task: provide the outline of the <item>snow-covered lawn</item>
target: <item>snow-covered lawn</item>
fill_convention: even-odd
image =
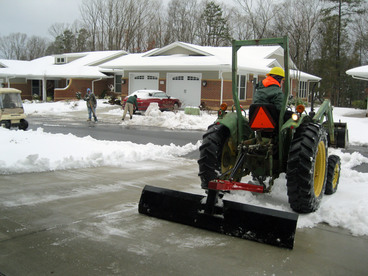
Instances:
[[[25,131],[9,130],[0,128],[0,142],[2,146],[0,161],[0,174],[12,174],[22,172],[38,172],[102,166],[115,166],[120,163],[122,167],[127,162],[138,162],[148,160],[173,160],[173,162],[192,151],[198,150],[201,142],[179,146],[172,144],[168,146],[161,146],[152,144],[140,145],[130,142],[113,142],[96,140],[90,137],[79,138],[71,134],[66,135],[45,133],[42,129]],[[368,163],[368,159],[358,152],[348,153],[338,149],[330,149],[328,153],[340,156],[342,164],[342,169],[338,191],[333,196],[325,196],[319,210],[314,213],[300,216],[298,222],[298,228],[313,227],[319,223],[324,222],[333,226],[345,228],[355,235],[368,235],[368,173],[360,173],[352,168],[363,163]],[[182,110],[177,113],[167,112],[157,112],[153,111],[143,116],[134,116],[132,121],[126,120],[120,124],[133,125],[157,126],[173,129],[192,129],[205,130],[216,119],[216,115],[203,113],[199,116],[186,115]],[[226,195],[226,199],[282,210],[290,211],[287,201],[285,174],[282,174],[280,178],[276,180],[272,193],[268,195],[255,195],[245,192],[236,192]],[[368,146],[368,118],[364,117],[365,111],[346,108],[334,108],[334,121],[348,122],[349,136],[351,145]],[[86,111],[86,107],[83,101],[75,102],[41,103],[25,103],[25,112],[30,115],[35,113],[44,115],[61,114],[72,116],[73,112]],[[121,108],[112,106],[107,108],[100,99],[98,106],[97,113],[102,112],[110,116],[116,116],[117,121],[121,119],[122,112]]]

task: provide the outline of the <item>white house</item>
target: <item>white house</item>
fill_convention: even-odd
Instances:
[[[350,69],[346,71],[346,74],[350,75],[354,78],[362,80],[364,80],[368,81],[368,65],[364,65],[366,66],[361,66]],[[366,117],[368,117],[368,100],[367,103]]]
[[[187,106],[197,106],[204,102],[208,106],[217,106],[224,101],[232,101],[231,87],[232,53],[232,47],[213,47],[201,46],[180,42],[176,42],[162,48],[152,50],[145,53],[125,55],[100,65],[100,70],[104,72],[121,71],[115,75],[122,84],[122,92],[124,96],[140,89],[158,89],[166,91],[168,95],[179,98]],[[238,52],[238,92],[241,103],[246,105],[251,103],[253,95],[254,84],[268,73],[273,66],[283,66],[283,49],[279,46],[249,46],[241,48]],[[292,89],[294,93],[303,98],[307,98],[309,86],[308,82],[317,82],[321,78],[292,69],[290,73],[291,78],[298,81],[293,83]],[[296,68],[295,64],[290,60],[291,67]]]

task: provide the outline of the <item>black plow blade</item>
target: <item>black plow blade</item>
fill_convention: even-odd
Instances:
[[[205,196],[171,190],[147,185],[143,189],[139,204],[139,213],[158,218],[220,233],[245,239],[291,249],[293,248],[296,227],[298,216],[297,214],[260,207],[229,201],[223,200],[223,206],[217,207],[214,215],[205,214],[204,209]]]

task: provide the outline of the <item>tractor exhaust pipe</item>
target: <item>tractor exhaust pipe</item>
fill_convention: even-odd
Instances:
[[[224,200],[222,206],[216,206],[213,214],[206,213],[205,208],[205,196],[182,192],[146,185],[142,192],[139,204],[139,213],[158,218],[224,234],[258,242],[291,249],[293,248],[298,215],[294,213],[284,212],[276,210]]]

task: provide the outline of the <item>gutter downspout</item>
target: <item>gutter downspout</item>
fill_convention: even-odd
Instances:
[[[92,83],[92,91],[94,94],[94,83],[98,81],[102,80],[102,76],[101,78],[93,80]]]
[[[224,86],[223,71],[220,71],[219,73],[221,81],[221,85],[220,98],[220,106],[223,102],[223,91],[224,87],[222,86]]]
[[[16,78],[16,76],[12,76],[10,77],[6,77],[7,85],[8,83],[8,88],[10,88],[10,79]]]

